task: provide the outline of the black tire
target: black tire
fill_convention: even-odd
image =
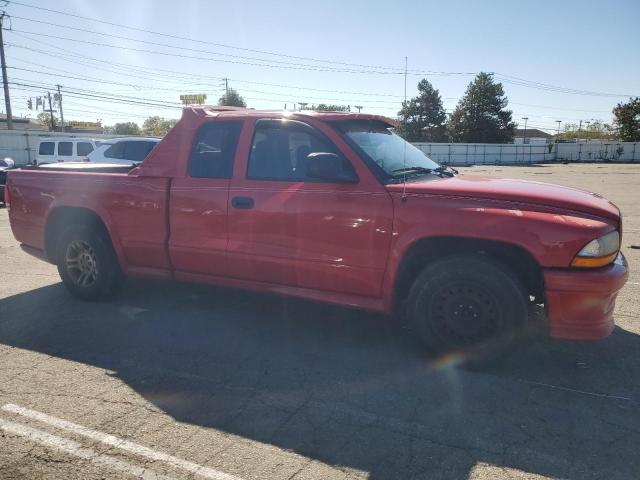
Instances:
[[[99,301],[111,298],[122,283],[123,277],[117,258],[108,237],[101,232],[91,228],[82,226],[71,226],[60,236],[56,250],[58,271],[63,282],[68,290],[75,296],[81,299],[91,301]]]
[[[438,260],[427,266],[415,281],[408,296],[407,307],[408,318],[412,328],[432,353],[438,355],[455,353],[459,363],[470,364],[486,361],[503,352],[524,329],[527,322],[528,304],[526,293],[520,281],[507,267],[481,255],[457,255]]]

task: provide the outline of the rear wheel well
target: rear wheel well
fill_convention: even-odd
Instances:
[[[396,278],[394,290],[396,307],[400,305],[407,297],[410,289],[415,280],[428,264],[443,257],[459,254],[474,254],[483,255],[493,259],[509,268],[518,278],[527,290],[527,294],[535,298],[535,302],[542,302],[544,287],[542,271],[540,266],[530,253],[518,246],[503,242],[470,238],[450,237],[435,237],[420,240],[410,247],[400,264]]]
[[[56,248],[60,237],[65,230],[72,226],[84,226],[97,232],[110,242],[110,237],[107,229],[100,217],[92,210],[86,208],[76,207],[60,207],[53,210],[48,218],[45,230],[45,252],[48,259],[53,263],[57,263],[57,255]]]

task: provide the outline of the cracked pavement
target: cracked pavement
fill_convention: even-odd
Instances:
[[[55,267],[26,256],[10,234],[6,209],[0,209],[0,406],[13,404],[85,427],[238,479],[529,479],[552,478],[591,479],[640,479],[640,308],[640,250],[630,247],[640,245],[640,165],[571,165],[463,168],[463,172],[531,179],[579,187],[605,195],[620,207],[624,216],[623,250],[632,268],[628,284],[620,294],[615,313],[617,328],[609,339],[596,343],[554,342],[544,338],[531,338],[498,362],[483,369],[464,370],[431,364],[414,338],[399,324],[380,316],[291,299],[205,286],[128,280],[121,294],[111,303],[84,303],[71,297],[61,285]],[[0,410],[0,422],[12,422],[75,442],[92,454],[84,457],[44,445],[11,431],[0,430],[0,479],[208,478],[160,459],[147,457],[12,411]],[[111,459],[141,470],[120,471],[101,459]]]

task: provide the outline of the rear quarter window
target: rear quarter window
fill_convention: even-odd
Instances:
[[[110,146],[105,150],[104,155],[107,158],[122,159],[124,152],[124,142],[119,142]]]
[[[153,142],[139,141],[129,141],[124,143],[124,154],[123,159],[129,160],[137,162],[142,162],[153,148],[156,144]]]
[[[242,121],[214,121],[205,124],[199,130],[193,142],[188,165],[188,172],[191,177],[202,178],[232,178],[233,164],[238,141],[242,125]]]
[[[77,145],[77,155],[80,156],[85,156],[92,152],[93,150],[93,146],[91,143],[87,142],[78,142]]]

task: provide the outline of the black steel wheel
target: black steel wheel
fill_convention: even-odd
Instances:
[[[505,267],[490,259],[480,256],[464,255],[445,258],[428,265],[415,281],[409,294],[407,308],[411,325],[431,351],[435,353],[459,353],[473,357],[483,357],[506,348],[526,323],[528,307],[525,291],[517,277]]]

